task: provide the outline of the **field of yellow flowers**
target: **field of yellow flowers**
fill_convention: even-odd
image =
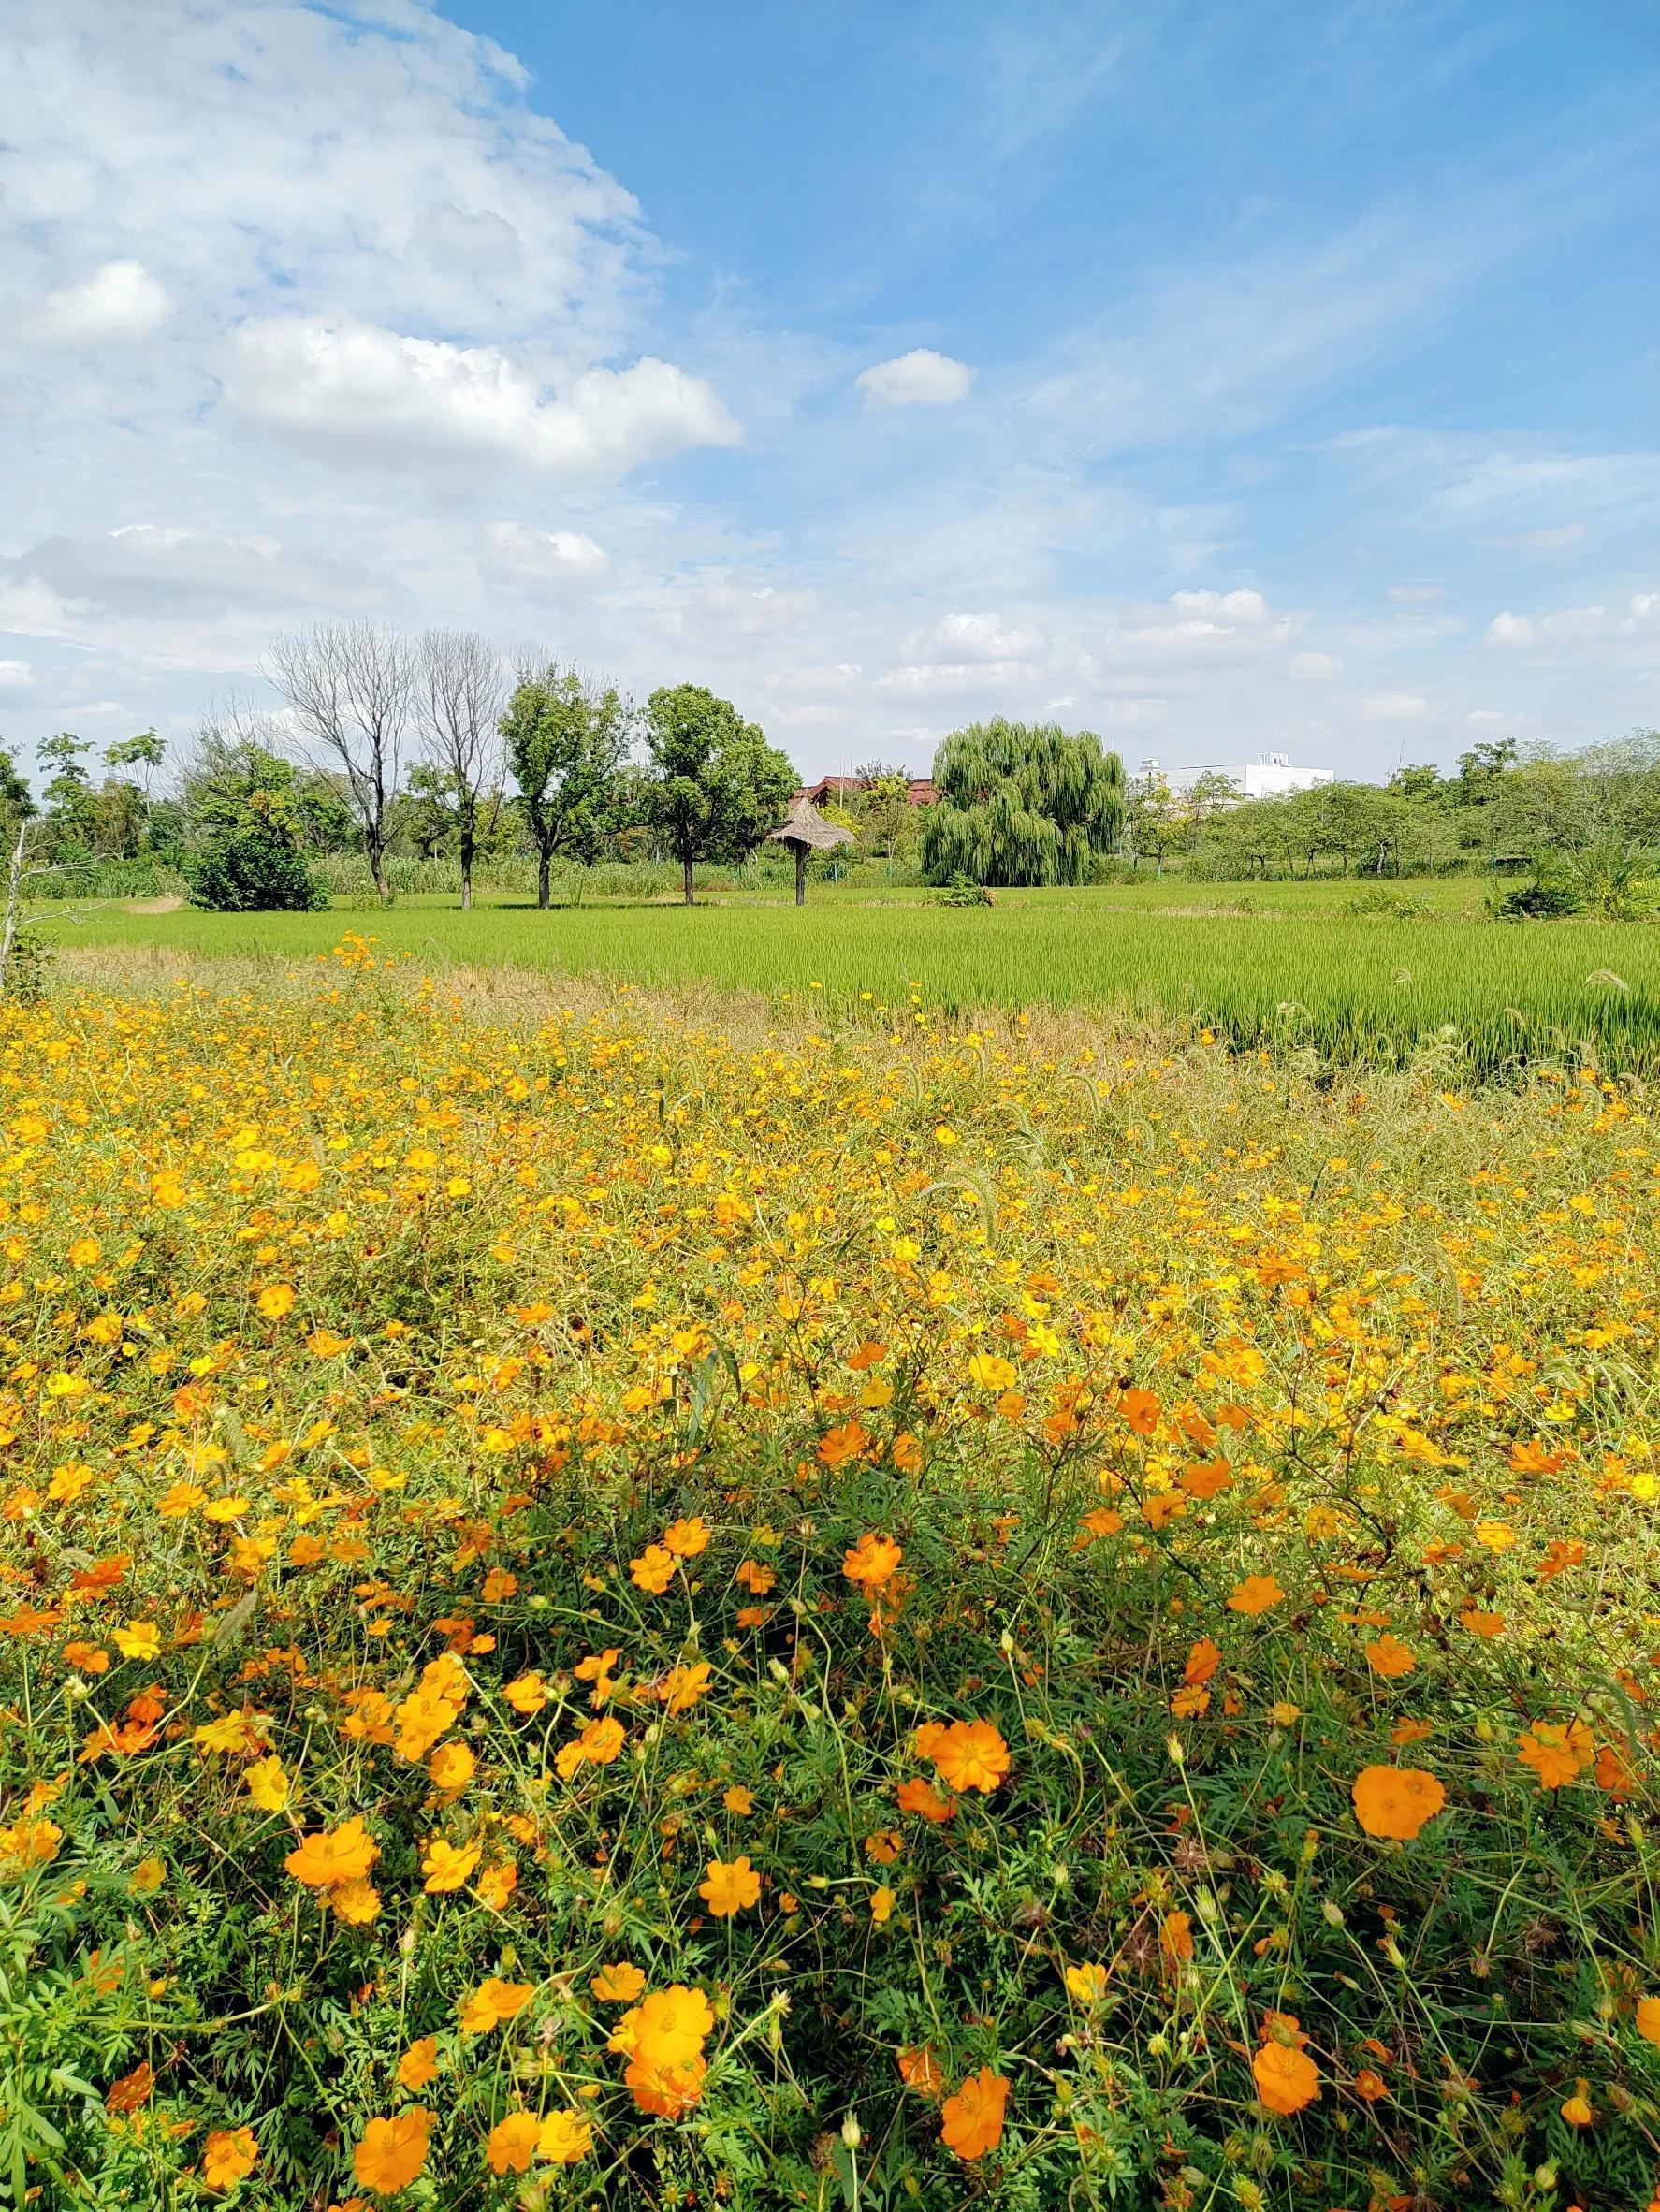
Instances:
[[[0,2203],[54,2207],[887,2207],[1641,2210],[1660,2184],[1660,1863],[1655,1836],[1660,1123],[1641,1088],[1575,1069],[1457,1094],[1408,1070],[1365,1090],[1189,1043],[1124,1042],[1039,1023],[811,1031],[610,997],[511,1012],[414,983],[351,941],[313,980],[77,991],[0,1015],[5,1152],[0,1195]]]

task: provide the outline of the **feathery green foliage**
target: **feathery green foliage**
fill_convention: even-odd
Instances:
[[[936,757],[933,775],[941,797],[924,826],[924,866],[929,881],[944,884],[959,874],[983,885],[1083,884],[1117,840],[1124,818],[1125,790],[1121,761],[1092,732],[1066,733],[1056,725],[1025,725],[997,719],[971,725],[945,739]]]

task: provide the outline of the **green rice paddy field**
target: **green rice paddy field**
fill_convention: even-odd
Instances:
[[[461,965],[560,972],[677,988],[706,984],[823,1005],[826,1020],[922,1009],[958,1019],[979,1008],[1080,1008],[1211,1028],[1240,1047],[1305,1048],[1336,1060],[1378,1064],[1430,1054],[1466,1072],[1492,1075],[1529,1058],[1578,1056],[1609,1073],[1660,1070],[1660,929],[1642,924],[1503,924],[1486,918],[1481,885],[1465,880],[1406,888],[1428,910],[1405,916],[1351,911],[1355,886],[1319,882],[1245,887],[1150,882],[1119,889],[999,894],[994,909],[952,910],[920,895],[818,888],[807,909],[731,892],[690,910],[675,904],[572,906],[540,913],[520,899],[487,895],[470,914],[444,897],[409,898],[386,910],[231,916],[108,903],[50,912],[43,924],[59,947],[176,948],[182,955],[294,958],[323,954],[354,928],[435,974]]]

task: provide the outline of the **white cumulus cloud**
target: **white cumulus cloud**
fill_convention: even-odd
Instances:
[[[1300,682],[1320,682],[1333,679],[1342,674],[1343,666],[1341,660],[1328,653],[1311,650],[1295,655],[1289,664],[1289,672],[1293,679]]]
[[[175,525],[128,524],[105,533],[45,537],[9,561],[0,561],[0,574],[23,587],[44,587],[60,605],[153,618],[240,606],[277,614],[367,609],[384,604],[386,590],[371,575],[328,556],[296,551],[272,535],[234,535]]]
[[[865,370],[854,381],[868,405],[882,407],[923,406],[938,407],[955,404],[968,397],[977,372],[965,363],[932,349],[919,348]]]
[[[997,612],[954,612],[944,614],[931,631],[912,633],[905,646],[910,660],[943,664],[968,662],[993,663],[1027,659],[1046,644],[1043,633],[1035,627],[1006,623]]]
[[[136,343],[153,335],[173,313],[173,302],[166,287],[136,259],[122,258],[106,261],[82,281],[47,293],[33,321],[32,335],[41,344],[62,348],[95,347]]]
[[[642,462],[694,445],[737,444],[742,432],[707,383],[665,361],[648,356],[624,371],[592,368],[572,379],[559,397],[545,398],[534,378],[495,346],[461,346],[399,333],[362,322],[271,316],[243,325],[237,334],[229,397],[241,414],[300,446],[336,458],[364,457],[393,462],[488,458],[517,461],[565,477],[618,477]]]
[[[862,675],[860,663],[840,662],[828,666],[805,666],[779,669],[766,678],[768,688],[782,698],[813,700],[846,692],[857,684]]]
[[[20,659],[0,659],[0,691],[21,691],[32,688],[36,680],[35,672],[30,663]]]
[[[512,521],[488,523],[480,532],[480,567],[492,578],[527,587],[592,580],[609,568],[609,558],[598,542],[582,532],[561,530],[548,531]]]
[[[976,662],[911,663],[896,666],[875,680],[877,691],[907,697],[960,697],[986,691],[1004,691],[1017,684],[1033,680],[1034,672],[1029,664],[1021,661]]]
[[[1386,721],[1418,720],[1427,711],[1428,702],[1421,695],[1401,692],[1369,695],[1362,700],[1361,709],[1362,719]]]

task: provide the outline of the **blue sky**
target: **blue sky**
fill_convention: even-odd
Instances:
[[[606,670],[637,692],[681,677],[725,691],[810,773],[881,755],[922,769],[940,734],[991,711],[1096,727],[1133,763],[1238,761],[1274,746],[1307,763],[1373,776],[1498,735],[1570,746],[1660,720],[1660,291],[1652,208],[1660,128],[1660,9],[1638,0],[1057,5],[471,0],[66,0],[0,33],[14,96],[0,155],[0,290],[7,501],[0,512],[0,732],[25,744],[66,725],[104,742],[153,720],[182,743],[211,700],[258,695],[269,635],[334,614],[456,622]]]

